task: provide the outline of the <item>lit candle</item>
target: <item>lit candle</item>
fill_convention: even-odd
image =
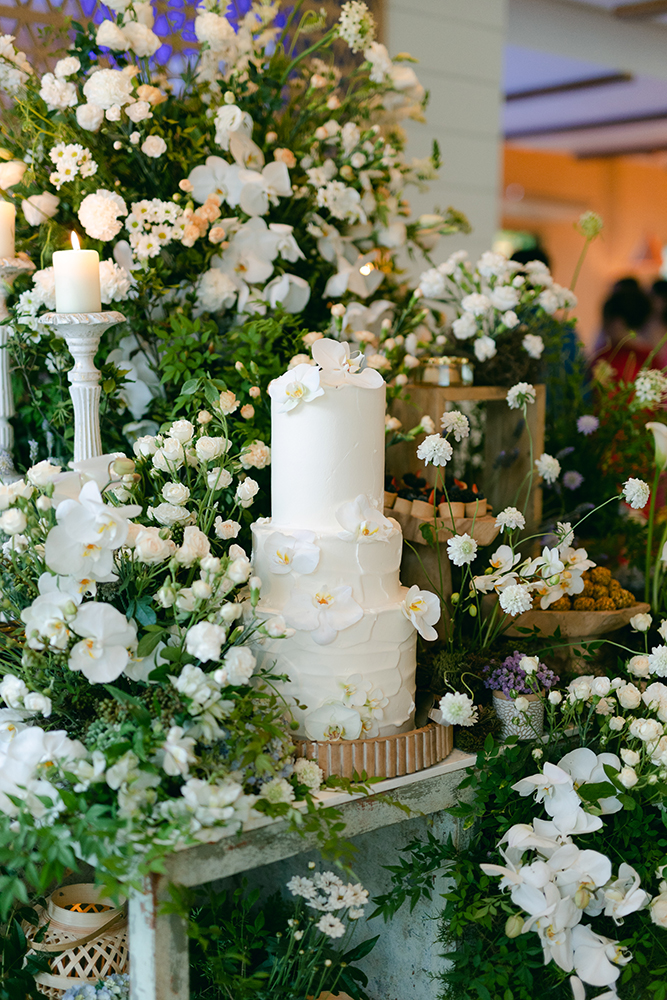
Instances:
[[[93,313],[101,311],[101,303],[99,265],[99,254],[93,250],[82,250],[76,233],[72,231],[71,238],[73,250],[69,251],[57,251],[53,253],[53,260],[55,283],[56,313]]]
[[[16,210],[14,205],[9,202],[4,200],[0,200],[0,258],[15,258],[15,224]]]

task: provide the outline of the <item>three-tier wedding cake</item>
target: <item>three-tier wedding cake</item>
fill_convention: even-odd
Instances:
[[[324,338],[313,345],[315,365],[299,364],[271,383],[272,413],[272,517],[253,524],[255,573],[263,580],[259,613],[265,618],[282,615],[293,633],[287,638],[265,639],[258,653],[263,665],[291,678],[283,693],[292,703],[300,734],[312,740],[389,736],[413,729],[417,629],[429,639],[437,636],[432,626],[440,615],[435,595],[402,587],[399,578],[403,534],[397,522],[383,515],[384,470],[385,381],[375,369],[360,370],[358,359],[350,358],[348,345]]]

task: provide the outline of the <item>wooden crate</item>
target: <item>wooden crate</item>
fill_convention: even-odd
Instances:
[[[391,408],[392,415],[400,419],[405,430],[415,426],[424,414],[428,414],[438,428],[447,403],[466,401],[483,402],[486,406],[486,431],[484,443],[484,464],[480,472],[480,484],[496,513],[508,506],[515,505],[517,492],[530,468],[529,436],[520,410],[511,410],[506,403],[507,389],[502,387],[468,386],[446,387],[428,384],[415,384],[408,387],[408,398],[394,401]],[[407,472],[421,474],[432,485],[435,481],[435,469],[431,466],[426,468],[416,455],[416,443],[409,442],[395,445],[388,449],[386,461],[387,472],[401,478]],[[533,440],[534,458],[538,458],[544,450],[546,399],[546,389],[544,385],[536,385],[536,402],[528,407],[527,416]],[[527,520],[527,527],[531,532],[537,529],[542,517],[542,491],[535,480]],[[509,454],[516,448],[519,454],[509,467],[503,467],[497,460],[502,450]],[[525,492],[521,499],[521,508],[525,499]]]

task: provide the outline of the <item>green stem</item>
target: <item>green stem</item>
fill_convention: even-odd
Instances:
[[[579,275],[587,254],[592,238],[590,237],[586,239],[586,240],[574,269],[572,280],[570,286],[571,291],[574,291]]]
[[[280,81],[281,88],[286,83],[289,76],[299,62],[322,47],[335,37],[337,28],[335,27],[329,30],[320,40],[306,49],[291,62]]]
[[[658,487],[662,470],[657,465],[656,467],[650,501],[646,549],[644,598],[645,602],[649,602],[650,592],[650,570],[652,562],[652,546]]]
[[[667,542],[667,525],[666,523],[662,536],[659,547],[658,555],[655,564],[653,582],[653,594],[652,607],[654,611],[658,611],[658,601],[660,586],[662,579],[662,562],[661,557],[664,547]]]

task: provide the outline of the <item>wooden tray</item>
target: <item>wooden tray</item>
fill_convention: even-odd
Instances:
[[[506,631],[506,635],[512,637],[526,637],[524,633],[517,632],[519,627],[532,629],[536,626],[540,631],[541,638],[551,636],[559,626],[562,637],[573,639],[589,639],[596,638],[617,630],[628,624],[631,618],[637,614],[650,612],[650,605],[642,602],[627,608],[610,611],[572,611],[554,612],[538,610],[532,610],[519,615]]]
[[[417,517],[411,512],[398,511],[394,508],[385,508],[384,513],[386,517],[393,517],[400,525],[405,539],[412,542],[427,544],[421,532],[421,525],[425,523],[433,524],[438,530],[438,542],[445,542],[454,535],[451,520],[435,519],[426,519]],[[474,519],[474,532],[471,536],[482,546],[490,545],[498,535],[500,529],[496,525],[495,516],[491,515],[474,518],[455,518],[454,523],[457,534],[471,533]]]
[[[453,749],[453,727],[430,723],[424,727],[394,736],[332,742],[316,742],[305,740],[295,740],[297,756],[315,760],[323,771],[325,778],[331,775],[352,778],[355,771],[360,775],[365,771],[368,777],[382,777],[391,778],[420,771],[445,759]]]

